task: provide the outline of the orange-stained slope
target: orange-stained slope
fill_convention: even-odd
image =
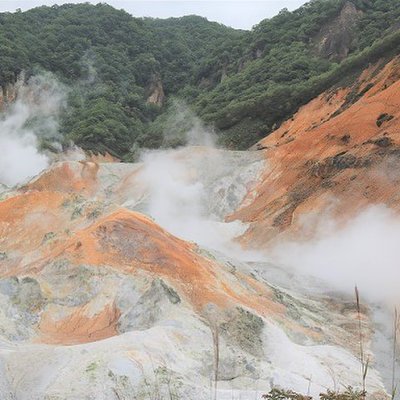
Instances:
[[[173,284],[197,311],[201,312],[207,304],[212,303],[223,308],[240,304],[255,309],[261,314],[267,315],[276,312],[283,311],[283,307],[270,301],[271,293],[268,289],[253,291],[248,289],[249,283],[244,284],[240,283],[240,272],[236,277],[232,277],[218,264],[198,254],[196,245],[185,242],[171,235],[142,214],[122,209],[102,218],[87,228],[79,231],[71,238],[53,247],[53,251],[38,263],[33,264],[36,272],[50,261],[58,257],[69,260],[73,265],[85,264],[95,266],[109,266],[115,268],[124,273],[133,274],[143,270],[149,272],[155,276],[164,278]],[[247,277],[246,281],[251,279]]]
[[[70,271],[85,265],[97,271],[107,270],[126,277],[160,278],[177,291],[184,305],[203,319],[207,317],[206,307],[212,302],[222,312],[239,307],[251,310],[256,314],[274,319],[291,331],[317,341],[327,335],[291,317],[288,305],[281,302],[271,287],[231,267],[204,255],[197,246],[174,237],[146,217],[113,204],[119,191],[123,191],[137,171],[118,164],[119,176],[108,178],[96,162],[86,162],[63,162],[56,165],[0,203],[0,277],[29,277],[40,283],[46,305],[39,314],[35,340],[48,343],[67,344],[94,341],[118,334],[118,322],[121,314],[115,301],[115,293],[104,295],[101,301],[94,297],[81,304],[61,305],[51,298],[57,293],[46,280],[53,272],[52,266],[60,260]],[[367,69],[352,86],[330,90],[300,109],[298,113],[258,145],[268,161],[265,172],[254,192],[249,193],[241,208],[228,218],[251,223],[243,239],[249,246],[260,247],[279,235],[313,234],[312,217],[304,227],[304,216],[330,216],[344,221],[368,204],[381,203],[397,208],[400,200],[400,60],[395,58],[383,68],[373,66]],[[334,339],[346,338],[342,331]],[[111,177],[115,170],[110,167],[108,172]]]
[[[400,61],[398,57],[382,68],[373,65],[365,71],[351,87],[331,89],[301,108],[293,118],[285,122],[281,127],[259,143],[256,147],[264,152],[268,163],[261,182],[242,207],[227,219],[239,219],[251,224],[242,241],[253,247],[263,246],[272,239],[276,239],[282,235],[307,235],[313,233],[312,221],[318,221],[322,215],[341,220],[347,219],[369,204],[383,203],[394,208],[398,208],[400,197],[400,175],[397,170],[400,165]],[[306,216],[313,216],[318,218],[307,218],[307,224],[303,224]]]
[[[65,193],[64,189],[68,182],[60,187],[56,181],[56,191],[46,190],[42,187],[40,191],[25,189],[0,203],[0,250],[8,256],[0,260],[0,277],[31,277],[40,280],[43,291],[46,286],[46,276],[41,273],[59,259],[71,269],[82,265],[112,268],[117,272],[130,276],[145,273],[150,277],[163,279],[175,288],[188,306],[201,317],[208,304],[212,303],[222,311],[232,309],[238,306],[254,310],[257,314],[276,318],[284,322],[285,307],[274,299],[274,294],[267,286],[259,284],[256,280],[237,271],[233,272],[224,266],[200,254],[196,245],[174,237],[143,215],[121,208],[92,219],[80,210],[83,206],[78,204],[80,212],[74,218],[76,195]],[[98,340],[117,334],[117,326],[120,313],[112,298],[94,313],[89,305],[57,310],[50,305],[42,312],[37,328],[37,340],[48,343],[69,344]],[[304,327],[294,324],[290,329],[304,333]],[[38,179],[42,182],[51,175],[51,171]],[[52,293],[48,291],[47,298],[51,305]],[[53,189],[50,179],[45,187]],[[309,334],[314,338],[314,333],[310,329]]]
[[[92,316],[87,316],[85,311],[85,306],[77,308],[69,315],[61,320],[54,317],[51,312],[46,312],[42,314],[39,326],[39,330],[42,336],[39,341],[51,344],[67,344],[84,343],[99,340],[117,335],[117,325],[120,313],[114,304],[108,304],[99,312]]]
[[[83,194],[92,194],[96,187],[96,178],[99,167],[98,163],[90,161],[75,162],[77,163],[61,162],[54,168],[52,168],[42,174],[24,187],[24,190],[38,190],[42,191],[47,190],[71,193],[73,192]]]

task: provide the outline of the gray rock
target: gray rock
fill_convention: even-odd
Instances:
[[[177,306],[181,301],[180,297],[174,289],[170,287],[161,279],[156,279],[152,282],[151,287],[134,303],[133,301],[128,307],[129,301],[125,301],[125,313],[121,315],[119,322],[119,331],[122,333],[134,330],[146,330],[153,326],[164,317],[167,315],[167,311],[169,307]]]

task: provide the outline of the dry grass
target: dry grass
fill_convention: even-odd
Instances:
[[[359,336],[359,354],[361,366],[361,371],[362,393],[364,399],[366,395],[366,379],[368,371],[369,365],[369,358],[365,357],[364,346],[364,341],[361,318],[361,309],[359,292],[357,286],[355,286],[355,291],[357,311],[358,322]]]

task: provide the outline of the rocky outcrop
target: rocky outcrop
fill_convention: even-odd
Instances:
[[[317,50],[320,55],[326,58],[337,60],[342,60],[348,56],[354,37],[353,31],[362,14],[351,1],[347,1],[336,18],[324,25],[320,32],[316,36],[313,40]]]
[[[161,78],[159,75],[153,75],[153,77],[149,86],[148,91],[149,94],[147,99],[147,103],[152,104],[154,104],[158,106],[162,106],[164,102],[165,96]]]
[[[0,88],[0,110],[3,110],[6,106],[14,101],[17,95],[18,89],[18,84],[8,84]]]

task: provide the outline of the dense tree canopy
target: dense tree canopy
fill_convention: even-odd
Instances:
[[[223,143],[234,148],[246,148],[265,135],[297,109],[300,105],[341,79],[382,56],[398,51],[400,19],[400,0],[313,0],[294,12],[283,10],[276,17],[262,21],[250,31],[235,30],[197,16],[161,20],[148,18],[140,19],[102,3],[39,7],[26,12],[0,13],[0,85],[4,87],[14,82],[23,70],[27,76],[42,71],[50,71],[69,88],[68,105],[61,118],[61,130],[67,143],[71,140],[85,149],[103,152],[107,151],[122,158],[129,157],[137,146],[152,147],[162,146],[163,121],[167,121],[171,112],[168,99],[177,98],[184,99],[206,123],[214,127]],[[333,22],[348,1],[355,5],[359,16],[356,24],[352,29],[352,37],[347,58],[326,57],[317,50],[318,35],[326,24]],[[156,85],[161,85],[167,99],[163,105],[150,104],[147,100]]]

